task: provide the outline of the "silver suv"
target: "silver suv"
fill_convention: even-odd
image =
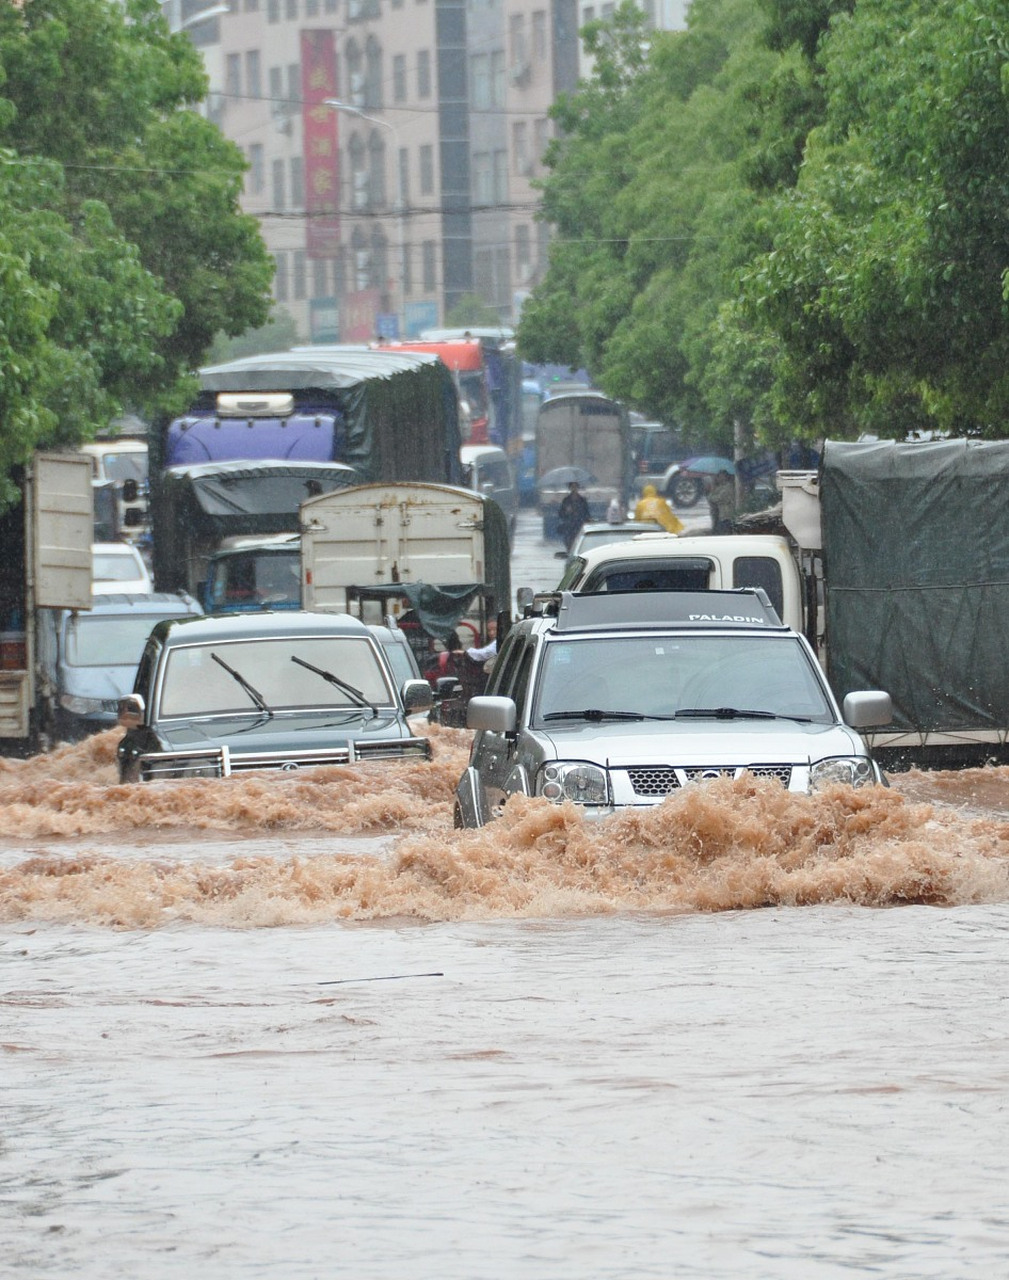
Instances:
[[[466,724],[476,731],[469,765],[456,788],[455,826],[478,827],[497,816],[508,797],[516,793],[578,803],[589,815],[606,815],[623,806],[653,806],[683,786],[728,774],[776,778],[788,790],[806,792],[833,781],[860,786],[884,781],[858,730],[890,722],[890,695],[875,690],[848,693],[841,713],[806,639],[781,623],[763,590],[731,591],[562,594],[537,598],[543,612],[513,625],[499,654],[487,694],[470,700]]]

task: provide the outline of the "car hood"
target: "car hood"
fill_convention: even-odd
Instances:
[[[677,721],[613,722],[551,726],[533,732],[545,743],[549,742],[557,759],[581,759],[616,767],[659,761],[670,763],[701,761],[714,765],[735,765],[761,763],[805,763],[833,756],[864,754],[866,749],[858,733],[841,724],[806,724],[782,720],[751,720],[713,721],[692,719]]]
[[[232,754],[286,751],[305,751],[330,748],[361,738],[391,738],[412,736],[402,717],[395,711],[380,710],[379,716],[372,719],[367,711],[360,716],[334,711],[293,715],[281,714],[271,718],[255,715],[159,724],[157,734],[164,750],[177,751],[212,748],[227,744]]]

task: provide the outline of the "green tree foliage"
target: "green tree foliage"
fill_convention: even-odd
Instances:
[[[548,273],[524,309],[518,340],[524,355],[588,366],[599,385],[655,417],[678,421],[690,432],[727,443],[741,425],[763,443],[871,431],[894,437],[914,427],[1004,436],[1009,400],[1009,39],[1003,0],[961,0],[945,5],[908,0],[693,0],[687,32],[646,37],[624,10],[611,25],[587,29],[597,64],[593,78],[554,111],[560,134],[548,153],[542,212],[554,229]]]
[[[74,442],[94,434],[126,406],[150,412],[176,404],[216,331],[233,334],[267,319],[272,267],[254,220],[240,213],[238,202],[245,163],[240,151],[191,108],[205,95],[206,83],[198,55],[184,36],[170,35],[155,0],[25,0],[23,6],[0,0],[0,347],[0,477],[38,445]]]

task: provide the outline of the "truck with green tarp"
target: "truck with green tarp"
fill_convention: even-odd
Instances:
[[[878,688],[892,695],[894,723],[871,737],[884,761],[950,764],[1001,756],[1009,742],[1009,441],[946,439],[909,442],[826,442],[818,473],[779,472],[784,522],[797,544],[800,560],[813,589],[806,594],[809,609],[824,608],[823,661],[838,699],[853,689]]]

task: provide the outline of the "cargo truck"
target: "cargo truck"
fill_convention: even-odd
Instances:
[[[81,453],[37,453],[16,477],[21,490],[21,500],[0,515],[0,536],[5,553],[0,560],[0,751],[7,755],[29,755],[45,745],[52,726],[53,694],[39,663],[39,636],[42,611],[67,609],[90,610],[92,603],[92,548],[94,521],[91,458]]]
[[[884,764],[916,763],[943,767],[1004,757],[1009,740],[1009,501],[1009,441],[957,439],[916,442],[826,442],[818,472],[779,472],[783,521],[794,539],[809,586],[806,609],[824,611],[822,660],[837,698],[856,688],[878,688],[891,693],[894,722],[870,736]]]

